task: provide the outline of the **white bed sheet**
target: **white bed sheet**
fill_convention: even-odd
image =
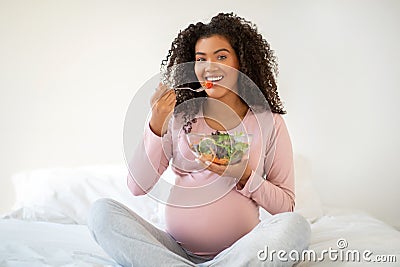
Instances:
[[[0,220],[0,267],[7,266],[29,267],[56,266],[112,266],[116,265],[94,241],[85,225],[87,212],[95,199],[106,197],[118,200],[160,228],[164,226],[163,210],[164,206],[147,196],[133,197],[126,186],[126,177],[127,171],[125,165],[102,165],[71,168],[45,169],[19,173],[13,176],[17,199],[13,209]],[[318,194],[312,184],[306,160],[297,156],[295,161],[296,183],[296,206],[295,211],[303,215],[312,225],[312,233],[310,249],[319,253],[330,248],[336,249],[338,239],[344,238],[348,244],[348,249],[369,250],[375,255],[395,255],[397,263],[362,263],[331,261],[327,256],[323,262],[306,261],[299,263],[300,267],[339,266],[400,266],[400,232],[370,216],[359,211],[349,211],[329,209],[324,210]],[[172,173],[166,171],[164,177],[173,179]],[[262,213],[262,218],[269,214]]]
[[[315,267],[330,266],[375,266],[379,267],[396,266],[400,266],[400,232],[394,228],[375,218],[364,212],[355,210],[348,210],[333,208],[325,208],[324,215],[315,222],[311,224],[312,232],[311,240],[309,250],[315,251],[317,255],[321,255],[321,252],[330,248],[340,251],[337,244],[339,239],[344,239],[347,243],[347,247],[343,249],[344,251],[355,250],[361,252],[368,250],[372,252],[370,256],[372,261],[379,255],[387,256],[392,255],[396,258],[396,262],[368,262],[364,261],[360,262],[340,260],[334,261],[330,260],[328,256],[325,256],[325,261],[320,262],[316,261],[308,262],[301,262],[297,267],[305,267],[311,266]]]
[[[13,219],[0,219],[0,267],[6,267],[10,266],[17,267],[26,267],[63,266],[67,267],[74,266],[86,267],[93,266],[118,266],[114,261],[107,256],[100,246],[93,241],[87,228],[85,225],[69,224],[64,224],[48,222],[28,221]]]
[[[13,219],[1,219],[0,224],[0,266],[36,267],[49,266],[117,266],[94,241],[85,225],[50,223],[52,222],[31,222]],[[351,262],[331,261],[327,256],[324,262],[304,261],[298,265],[302,267],[337,266],[400,266],[400,232],[380,221],[364,213],[339,210],[330,210],[321,218],[312,224],[312,236],[310,248],[318,253],[330,247],[337,249],[337,240],[344,237],[348,243],[348,249],[369,250],[373,252],[373,256],[378,255],[394,255],[398,258],[396,263],[369,263],[363,262],[359,263]]]

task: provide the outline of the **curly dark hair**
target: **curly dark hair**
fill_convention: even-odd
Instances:
[[[165,82],[173,86],[180,86],[201,87],[195,75],[194,69],[188,73],[187,69],[173,69],[183,63],[195,62],[195,46],[198,40],[202,38],[206,38],[215,35],[220,35],[224,37],[229,41],[239,60],[239,71],[248,77],[256,86],[257,92],[249,89],[245,82],[241,83],[239,78],[238,94],[246,98],[246,104],[250,107],[260,105],[267,100],[270,110],[275,113],[284,114],[286,113],[277,91],[277,87],[276,78],[278,74],[278,66],[275,55],[268,42],[258,33],[256,25],[232,13],[220,13],[214,16],[208,24],[204,24],[201,22],[194,24],[190,24],[187,28],[180,32],[173,42],[166,58],[161,64],[161,70],[164,71],[163,77]],[[187,90],[177,90],[176,93],[177,100],[175,114],[184,110],[186,120],[197,113],[199,109],[199,105],[184,105],[188,100],[206,96],[205,91],[198,93]],[[198,82],[188,84],[184,81],[196,81]],[[260,99],[260,90],[265,99]]]

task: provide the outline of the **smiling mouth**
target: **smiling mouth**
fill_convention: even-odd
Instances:
[[[217,82],[223,79],[225,77],[221,75],[222,76],[211,76],[205,77],[205,80],[211,82]]]

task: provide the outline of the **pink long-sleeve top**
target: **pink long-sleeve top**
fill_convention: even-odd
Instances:
[[[174,117],[170,120],[167,133],[162,137],[155,135],[147,125],[145,129],[143,141],[139,144],[129,167],[130,171],[127,180],[128,187],[134,195],[142,195],[147,193],[160,181],[166,184],[160,177],[170,164],[175,177],[175,185],[160,191],[168,191],[167,205],[165,210],[166,230],[172,237],[186,249],[198,255],[213,257],[253,229],[259,222],[259,206],[272,214],[294,210],[294,170],[292,146],[286,125],[280,114],[265,112],[255,113],[250,108],[241,124],[227,133],[244,132],[252,135],[252,140],[249,151],[249,165],[252,170],[252,174],[242,190],[236,189],[233,177],[222,177],[206,169],[194,160],[195,156],[191,151],[180,120]],[[192,133],[204,133],[209,134],[214,131],[199,114],[196,122],[192,124]]]

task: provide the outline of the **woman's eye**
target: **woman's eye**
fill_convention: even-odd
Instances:
[[[196,61],[204,61],[206,59],[202,58],[197,58]]]
[[[218,56],[218,60],[223,60],[227,58],[227,57],[223,55],[219,55],[221,56]]]

